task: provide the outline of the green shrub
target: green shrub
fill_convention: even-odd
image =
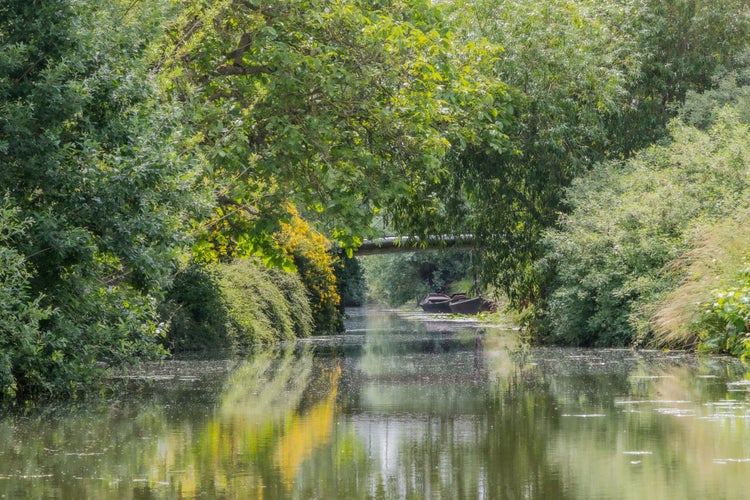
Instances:
[[[737,287],[714,291],[713,301],[707,304],[699,325],[700,350],[705,352],[720,353],[727,353],[747,359],[750,355],[750,269],[747,269],[739,278]]]
[[[166,338],[167,347],[173,351],[188,351],[231,347],[227,331],[228,312],[219,281],[218,271],[214,268],[192,263],[177,275],[160,310],[162,316],[169,326]]]
[[[255,343],[264,343],[310,335],[312,328],[312,313],[306,300],[305,289],[297,275],[289,274],[277,269],[269,269],[251,260],[241,260],[231,264],[218,266],[221,287],[226,301],[228,312],[228,335],[233,346],[245,347]],[[287,296],[293,297],[293,301],[288,300]]]
[[[315,326],[308,293],[300,276],[296,273],[262,267],[261,270],[267,277],[269,282],[276,286],[286,300],[288,314],[291,321],[294,336],[301,338],[310,336],[313,332]]]
[[[636,339],[648,343],[653,337],[653,318],[663,304],[663,299],[685,280],[686,266],[679,261],[699,242],[699,228],[713,225],[746,209],[750,198],[750,132],[737,107],[728,105],[717,105],[711,116],[713,121],[702,130],[675,120],[671,127],[672,142],[645,150],[627,162],[609,162],[574,182],[566,197],[571,212],[561,220],[560,228],[546,233],[548,252],[537,264],[540,275],[552,275],[542,336],[548,340],[574,345],[628,345]],[[746,94],[745,89],[738,88],[737,96]]]
[[[173,351],[198,350],[221,348],[243,348],[253,344],[309,336],[313,327],[312,315],[305,288],[297,274],[268,268],[253,260],[238,260],[229,264],[198,265],[192,264],[178,275],[161,310],[163,316],[168,323],[167,344]]]
[[[0,206],[0,391],[0,400],[15,398],[19,392],[29,391],[41,384],[45,385],[46,374],[43,366],[51,360],[38,358],[37,352],[42,346],[42,334],[38,323],[49,316],[49,311],[41,309],[37,301],[29,297],[29,280],[31,276],[26,266],[25,257],[6,244],[13,239],[23,235],[28,222],[18,220],[18,212],[6,202]]]

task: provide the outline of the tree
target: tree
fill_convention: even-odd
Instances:
[[[632,12],[627,2],[576,1],[540,3],[526,0],[453,2],[450,12],[459,37],[470,40],[488,39],[505,50],[494,66],[494,77],[508,83],[513,98],[514,118],[506,130],[512,146],[499,151],[482,145],[469,147],[455,157],[455,184],[449,193],[458,193],[468,205],[468,232],[472,232],[483,251],[487,279],[505,291],[517,306],[543,293],[531,265],[542,249],[538,244],[542,230],[554,224],[562,207],[561,191],[572,179],[609,154],[610,143],[606,120],[608,115],[617,113],[627,100],[626,90],[629,76],[637,66],[635,41],[623,28]]]
[[[80,393],[102,370],[103,363],[112,365],[160,353],[155,302],[170,274],[186,235],[182,228],[195,199],[192,193],[192,165],[176,146],[180,119],[179,109],[162,100],[146,62],[149,40],[155,37],[166,12],[158,5],[107,0],[103,1],[5,1],[0,7],[0,159],[3,168],[0,189],[24,226],[24,236],[2,243],[24,259],[28,284],[24,295],[49,314],[33,318],[29,325],[39,330],[35,351],[23,365],[12,359],[18,397],[42,392],[59,395]]]
[[[701,93],[715,86],[716,77],[745,67],[750,35],[750,7],[745,0],[721,0],[710,2],[695,0],[678,0],[671,2],[650,0],[640,3],[632,2],[635,8],[624,28],[637,43],[638,71],[628,86],[629,103],[620,112],[608,117],[614,150],[626,155],[668,136],[667,124],[690,92]]]
[[[306,219],[319,222],[332,239],[347,248],[357,247],[361,237],[369,233],[374,214],[381,213],[397,228],[421,228],[440,207],[435,188],[447,178],[446,153],[476,143],[502,150],[505,144],[504,128],[510,113],[504,86],[481,71],[497,58],[495,47],[481,43],[458,45],[442,24],[440,13],[429,1],[388,2],[302,0],[253,1],[224,0],[216,2],[191,1],[170,29],[171,43],[161,65],[177,96],[190,107],[191,125],[208,169],[205,179],[216,188],[217,212],[213,227],[225,226],[203,243],[204,253],[264,254],[272,264],[283,260],[274,246],[272,236],[287,217],[286,202],[292,202]]]
[[[452,193],[459,193],[467,206],[461,208],[484,253],[487,278],[506,291],[515,306],[545,301],[550,277],[539,273],[532,263],[545,252],[541,242],[542,231],[557,224],[559,214],[567,212],[562,193],[572,180],[591,169],[601,160],[626,158],[645,145],[667,135],[667,123],[687,91],[704,91],[716,70],[735,67],[747,45],[750,26],[747,2],[732,0],[710,3],[688,0],[675,2],[615,0],[609,1],[578,0],[574,2],[534,2],[526,0],[451,2],[450,14],[460,38],[470,40],[488,39],[506,50],[496,65],[496,77],[510,85],[515,109],[514,119],[505,131],[513,146],[498,152],[486,147],[470,147],[457,156]]]
[[[309,303],[315,322],[313,334],[332,334],[343,330],[343,318],[341,312],[339,291],[337,287],[335,270],[338,263],[338,257],[333,254],[329,240],[323,235],[317,232],[291,208],[289,222],[281,223],[280,231],[274,236],[280,249],[294,265],[307,292]]]

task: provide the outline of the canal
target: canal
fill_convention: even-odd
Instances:
[[[747,498],[750,469],[750,408],[745,367],[737,360],[672,352],[531,348],[520,345],[515,331],[499,326],[412,314],[350,309],[346,334],[259,349],[244,357],[183,358],[142,366],[119,377],[117,392],[100,400],[2,416],[0,420],[0,498],[320,498],[569,499]]]

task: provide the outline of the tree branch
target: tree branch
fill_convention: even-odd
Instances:
[[[237,75],[246,75],[250,76],[262,74],[267,74],[271,73],[271,68],[264,65],[241,65],[232,64],[228,65],[220,65],[216,70],[218,74],[226,76]]]

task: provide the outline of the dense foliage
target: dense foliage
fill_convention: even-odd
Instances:
[[[373,301],[390,306],[401,306],[409,302],[416,303],[429,293],[438,292],[448,293],[469,292],[474,285],[472,271],[474,270],[471,252],[464,250],[444,250],[427,252],[403,253],[392,255],[377,255],[366,257],[365,262],[368,292]]]
[[[203,265],[193,262],[176,275],[159,308],[162,319],[168,326],[166,333],[165,344],[170,351],[189,351],[205,349],[222,349],[231,347],[231,340],[228,333],[228,307],[220,284],[218,270],[214,267]]]
[[[714,291],[713,302],[707,304],[700,326],[701,349],[706,352],[721,352],[739,356],[746,360],[750,357],[750,270],[746,270],[736,278],[737,284],[733,287]]]
[[[16,319],[16,326],[4,331],[1,343],[17,345],[4,353],[13,380],[3,393],[75,395],[106,366],[161,354],[155,305],[161,286],[167,282],[184,233],[179,230],[184,218],[194,205],[190,191],[191,166],[174,147],[173,135],[182,117],[178,109],[156,100],[157,91],[142,58],[158,31],[159,8],[129,10],[116,1],[95,2],[50,1],[4,2],[0,7],[0,149],[0,191],[4,197],[4,218],[16,219],[21,232],[3,240],[10,266],[3,286],[18,289],[17,299],[27,303]],[[16,343],[20,334],[28,340]]]
[[[418,236],[471,232],[481,248],[483,279],[501,287],[517,307],[529,306],[549,339],[576,344],[623,344],[654,331],[674,339],[672,298],[699,287],[703,304],[718,303],[704,286],[680,273],[702,261],[696,249],[720,248],[695,236],[703,229],[718,236],[720,224],[740,228],[746,198],[747,64],[750,12],[746,1],[583,0],[541,3],[530,0],[403,0],[188,0],[181,2],[110,0],[11,0],[0,3],[0,309],[0,377],[3,398],[19,401],[33,395],[77,396],[113,366],[165,354],[163,347],[239,344],[339,330],[342,289],[330,247],[343,248],[348,258],[378,219],[391,231]],[[468,269],[467,262],[402,256],[392,261],[380,293],[394,303],[448,285]],[[723,269],[714,297],[740,297],[722,302],[721,312],[743,303],[743,264]],[[680,313],[681,325],[740,325],[707,304],[706,319]],[[690,326],[682,338],[717,346],[713,333]],[[739,352],[744,336],[721,348]],[[293,274],[261,269],[247,258]],[[743,260],[723,247],[732,263]],[[247,302],[248,293],[264,303]]]
[[[36,354],[43,346],[43,337],[38,323],[50,316],[50,311],[40,307],[38,298],[30,298],[30,274],[24,258],[15,248],[16,239],[23,239],[28,221],[19,221],[18,210],[11,208],[6,201],[0,209],[0,383],[4,397],[14,397],[19,389],[31,384],[44,383],[39,379],[43,377]]]
[[[188,1],[179,19],[168,28],[171,42],[160,65],[175,97],[187,103],[199,148],[210,168],[204,174],[218,194],[220,235],[208,235],[203,250],[263,255],[271,262],[282,262],[272,237],[287,216],[286,205],[291,202],[310,218],[319,220],[329,236],[345,248],[355,247],[368,232],[375,213],[384,213],[398,228],[427,231],[423,224],[440,205],[433,188],[449,174],[444,159],[449,150],[475,144],[502,150],[505,144],[504,127],[511,117],[504,85],[485,71],[497,57],[497,48],[478,43],[460,45],[451,37],[437,9],[427,0],[387,2],[311,0],[252,1],[224,0],[214,2]]]
[[[165,345],[173,352],[225,349],[244,349],[256,344],[309,336],[313,330],[313,316],[305,287],[298,274],[265,267],[259,262],[250,259],[227,264],[223,263],[206,265],[192,263],[176,277],[159,310],[168,326]]]
[[[342,307],[359,307],[365,304],[367,290],[365,276],[365,268],[360,259],[355,257],[349,258],[344,255],[339,254],[338,259],[334,268],[338,293],[341,299],[340,303]]]
[[[750,34],[750,7],[745,0],[718,0],[710,2],[695,0],[680,0],[669,2],[658,0],[647,0],[643,2],[625,2],[633,7],[632,16],[625,29],[637,43],[638,59],[638,71],[629,82],[628,91],[629,103],[620,112],[608,117],[610,136],[614,151],[626,154],[647,146],[668,135],[666,125],[688,94],[712,89],[717,72],[730,72],[739,70],[745,66]]]
[[[340,305],[341,298],[337,287],[335,267],[337,258],[331,250],[330,241],[323,235],[312,229],[296,212],[291,210],[289,222],[281,222],[281,227],[275,238],[285,257],[293,263],[307,291],[309,301],[315,320],[314,334],[329,334],[341,331],[343,327]]]
[[[707,242],[705,235],[715,226],[726,223],[746,211],[750,197],[750,125],[747,120],[748,88],[737,84],[737,75],[729,75],[720,86],[720,91],[691,96],[678,120],[671,123],[671,143],[646,149],[627,162],[611,162],[578,179],[567,194],[571,212],[563,218],[562,228],[547,232],[548,253],[538,264],[544,273],[554,275],[547,311],[548,339],[578,345],[628,345],[637,337],[652,339],[655,325],[663,330],[684,327],[695,319],[683,318],[673,326],[665,309],[678,302],[696,305],[708,301],[709,283],[691,289],[690,293],[664,297],[688,280],[695,284],[699,272],[697,262],[718,257],[718,252],[689,253]],[[729,314],[729,302],[737,290],[718,292],[720,305],[713,305],[715,316],[723,309]],[[683,343],[697,336],[696,325],[689,325]],[[731,259],[737,265],[747,256],[746,249]],[[739,234],[746,230],[740,225],[732,224]],[[735,321],[716,317],[716,321],[727,321],[735,327]],[[727,278],[734,279],[735,267]],[[711,274],[718,274],[715,265]]]
[[[465,202],[458,213],[478,239],[485,257],[485,278],[502,288],[517,307],[544,299],[549,291],[546,275],[539,275],[532,263],[545,252],[540,240],[544,230],[555,225],[559,214],[568,210],[563,199],[563,189],[576,177],[593,168],[597,161],[623,158],[667,134],[667,124],[687,92],[710,89],[714,72],[739,67],[750,36],[750,11],[746,2],[739,0],[712,2],[681,0],[677,2],[612,0],[580,0],[573,2],[539,2],[527,0],[449,2],[458,34],[469,40],[489,39],[505,48],[495,67],[495,75],[509,85],[515,111],[514,118],[505,130],[512,146],[499,151],[471,146],[456,156],[455,180],[447,194],[458,193]]]
[[[304,289],[297,275],[274,269],[270,269],[251,260],[242,260],[234,263],[218,267],[220,285],[227,304],[228,316],[227,331],[232,345],[238,347],[248,347],[256,343],[265,343],[308,336],[312,333],[313,317]]]

